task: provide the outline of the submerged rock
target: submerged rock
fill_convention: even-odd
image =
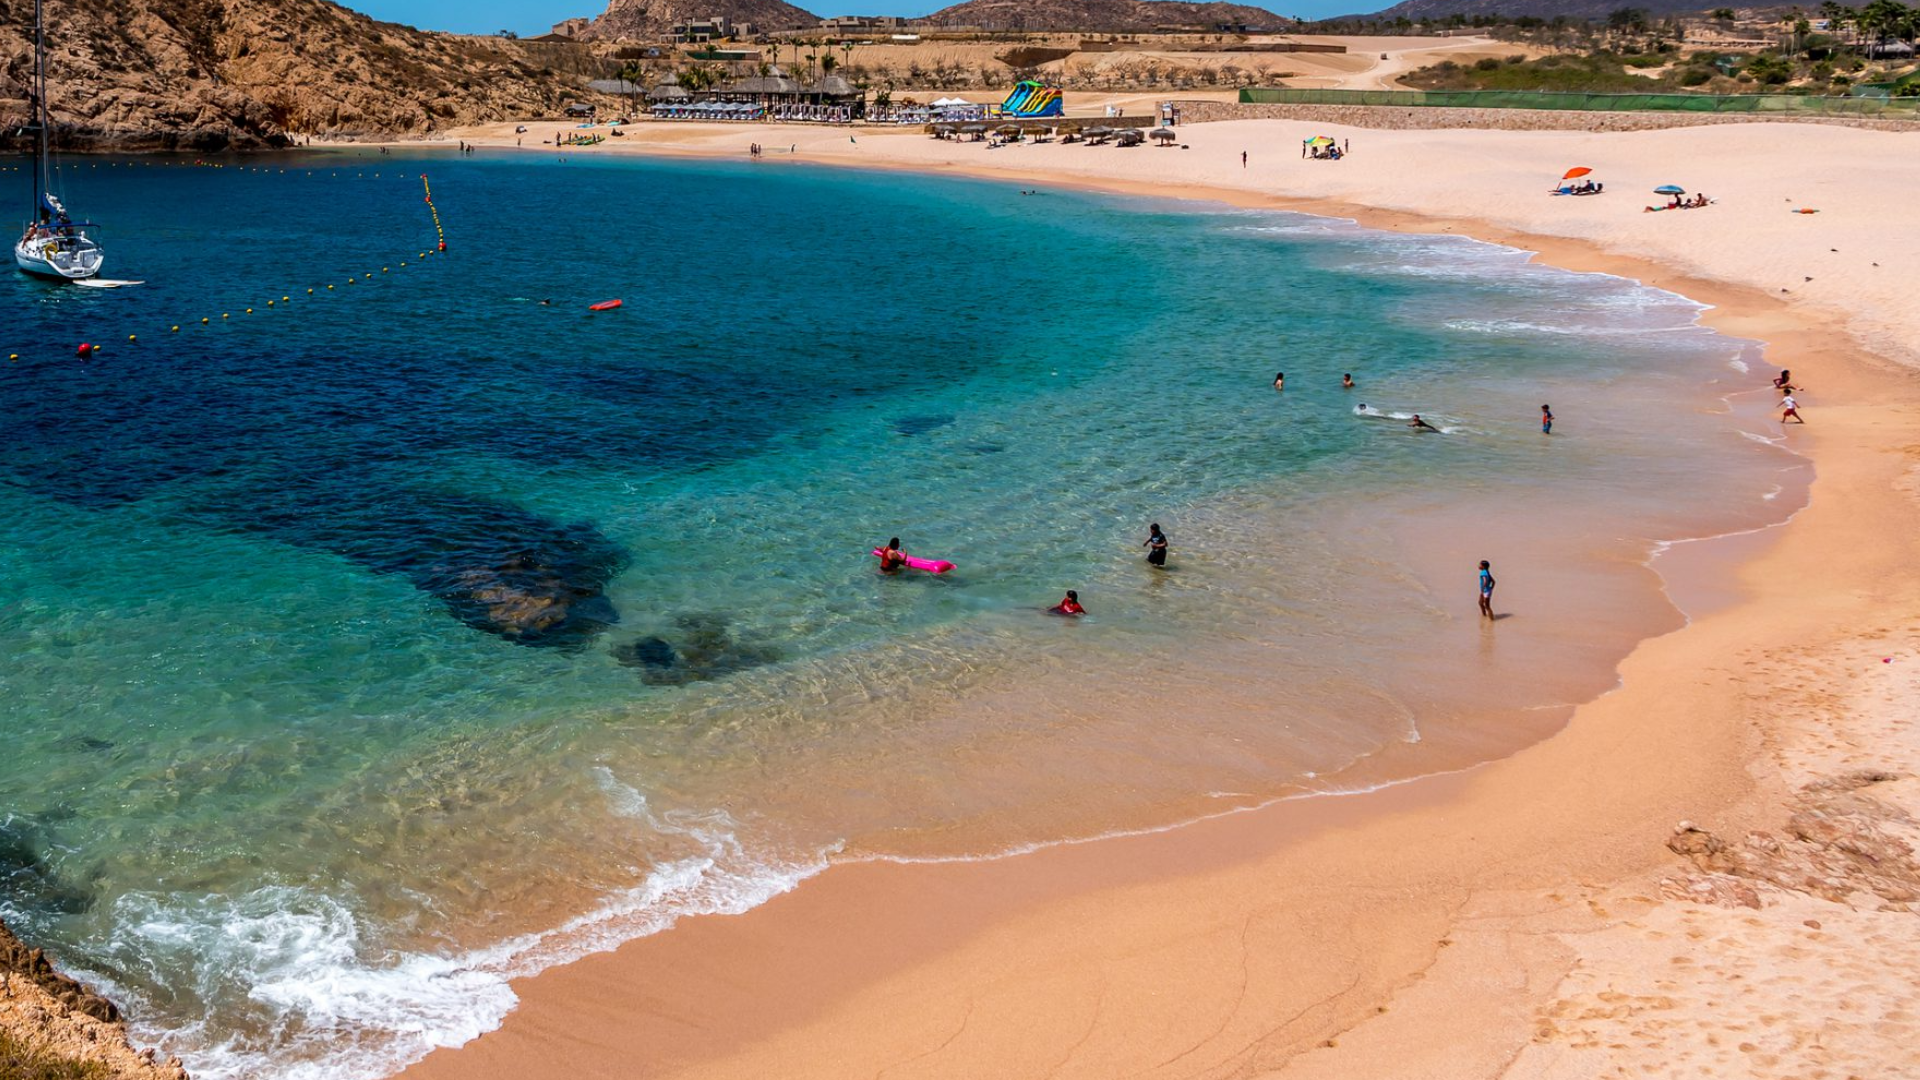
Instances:
[[[92,895],[61,880],[47,863],[41,853],[43,846],[35,828],[17,818],[0,824],[0,897],[24,909],[59,914],[79,914],[89,909],[94,901]]]
[[[724,616],[713,613],[689,613],[675,617],[671,638],[650,635],[614,648],[611,653],[619,664],[639,669],[642,680],[650,685],[680,685],[719,678],[751,668],[780,661],[780,652],[767,645],[738,641],[731,631]]]
[[[362,479],[325,474],[293,480],[269,494],[249,492],[245,498],[250,514],[227,502],[206,507],[200,512],[219,521],[239,520],[246,529],[294,546],[330,552],[378,573],[400,575],[437,598],[463,623],[522,645],[577,646],[619,619],[603,589],[629,562],[627,553],[590,523],[561,523],[513,505],[451,492],[384,486]]]
[[[891,426],[898,435],[909,437],[926,433],[954,423],[956,417],[952,414],[925,414],[902,417],[893,421]]]

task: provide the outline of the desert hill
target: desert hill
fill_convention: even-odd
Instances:
[[[1546,19],[1562,16],[1577,19],[1603,19],[1616,10],[1628,7],[1637,8],[1655,16],[1702,11],[1706,6],[1699,0],[1404,0],[1396,5],[1374,13],[1346,16],[1340,21],[1391,21],[1402,16],[1414,21],[1438,18],[1443,19],[1454,14],[1477,15],[1531,16]]]
[[[431,33],[371,19],[324,0],[52,0],[47,7],[51,104],[57,141],[71,145],[149,149],[202,149],[274,145],[301,136],[419,135],[460,124],[555,113],[568,101],[583,97],[583,82],[604,73],[585,48]],[[11,137],[28,115],[27,86],[31,72],[31,0],[0,0],[0,137]]]
[[[574,33],[583,40],[663,40],[674,24],[722,15],[737,24],[751,24],[757,32],[813,28],[820,20],[812,13],[781,0],[610,0],[607,10]]]
[[[969,26],[992,30],[1055,30],[1105,32],[1138,32],[1165,26],[1212,28],[1219,26],[1252,26],[1273,29],[1289,25],[1294,21],[1265,9],[1242,4],[1219,2],[1196,3],[1179,0],[969,0],[928,15],[924,21],[936,26]]]

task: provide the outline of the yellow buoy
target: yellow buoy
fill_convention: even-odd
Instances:
[[[245,313],[251,314],[255,311],[250,307],[245,309]]]
[[[327,288],[330,292],[331,291],[335,288],[333,285],[328,285]]]
[[[18,360],[18,354],[10,354],[9,358],[10,362]]]
[[[133,342],[137,340],[136,335],[129,334],[128,338],[129,342]]]
[[[388,267],[383,267],[381,272],[384,273],[390,272]]]
[[[170,328],[170,332],[174,332],[177,333],[179,329],[179,325],[174,325]]]
[[[223,320],[230,318],[230,313],[223,313]]]
[[[209,324],[210,320],[204,316],[201,321],[203,325]]]
[[[307,294],[311,296],[314,292],[314,289],[310,288],[307,290]]]
[[[267,302],[267,306],[271,307],[275,305],[275,301],[270,300]]]
[[[281,302],[290,302],[290,297],[283,295],[281,298]]]

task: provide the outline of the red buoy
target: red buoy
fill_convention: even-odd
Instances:
[[[82,343],[77,347],[76,354],[79,358],[84,359],[90,357],[94,350],[94,346],[89,343]]]
[[[591,311],[604,311],[616,309],[622,306],[622,301],[618,298],[589,305]]]

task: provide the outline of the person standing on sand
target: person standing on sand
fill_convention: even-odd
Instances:
[[[1493,618],[1494,614],[1491,607],[1491,597],[1497,583],[1490,572],[1490,562],[1482,559],[1479,563],[1479,608],[1481,615],[1487,618]]]
[[[1169,544],[1168,540],[1158,523],[1151,523],[1150,528],[1150,535],[1143,545],[1150,548],[1147,561],[1150,565],[1161,568],[1165,568]]]
[[[1542,404],[1541,409],[1541,429],[1544,434],[1551,435],[1554,418],[1549,405]]]
[[[1243,169],[1247,168],[1248,158],[1248,152],[1243,150],[1242,155],[1242,161]]]
[[[1806,423],[1798,412],[1796,399],[1790,393],[1782,398],[1781,405],[1783,412],[1781,421],[1784,425],[1789,419],[1802,424]]]

